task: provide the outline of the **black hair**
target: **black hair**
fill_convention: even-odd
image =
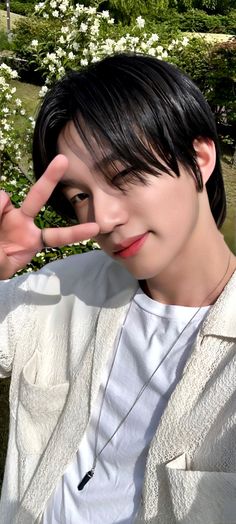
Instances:
[[[202,176],[197,161],[193,143],[195,139],[213,140],[216,150],[216,161],[214,169],[206,185],[211,211],[219,229],[223,223],[226,215],[226,199],[220,162],[219,145],[214,117],[208,104],[198,88],[189,77],[171,64],[152,57],[138,54],[116,54],[91,65],[79,72],[72,71],[56,83],[46,95],[37,117],[33,143],[33,162],[36,179],[40,177],[50,162],[57,154],[58,137],[68,122],[73,122],[86,147],[94,154],[93,145],[95,141],[99,146],[99,152],[106,157],[108,149],[115,160],[120,160],[125,167],[122,176],[113,177],[111,182],[122,188],[127,183],[125,175],[129,174],[128,181],[145,183],[145,172],[159,177],[164,171],[172,176],[180,176],[179,165],[187,168],[194,178],[198,192],[203,190]],[[72,206],[63,194],[59,183],[48,202],[59,212],[71,219],[76,219]]]

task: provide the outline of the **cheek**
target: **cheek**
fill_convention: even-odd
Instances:
[[[154,217],[154,222],[161,236],[166,234],[176,241],[182,236],[191,232],[197,222],[199,210],[199,202],[198,195],[194,187],[190,184],[184,185],[178,184],[179,178],[177,182],[173,187],[171,191],[163,191],[163,193],[157,193],[157,197],[146,203],[147,205],[146,209],[150,216]]]

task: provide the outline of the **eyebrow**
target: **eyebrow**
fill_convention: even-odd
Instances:
[[[100,170],[102,171],[115,161],[119,161],[119,160],[116,155],[113,154],[115,153],[111,153],[107,156],[101,159],[94,162],[92,166],[92,169],[96,171],[96,170]],[[60,184],[61,186],[66,187],[70,186],[71,187],[76,187],[77,185],[76,181],[70,177],[66,177],[66,179],[61,178]]]
[[[119,160],[116,155],[112,152],[111,153],[101,159],[94,162],[92,168],[95,170],[100,169],[102,170],[108,166],[115,161],[119,161]]]

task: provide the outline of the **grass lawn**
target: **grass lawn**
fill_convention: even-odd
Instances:
[[[40,89],[40,87],[22,82],[18,81],[13,81],[11,82],[12,86],[16,87],[16,91],[17,97],[21,99],[22,101],[23,107],[26,111],[28,116],[35,116],[37,111],[37,108],[40,103],[40,100],[38,96]]]

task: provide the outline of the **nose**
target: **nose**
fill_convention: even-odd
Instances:
[[[107,234],[111,232],[118,226],[120,226],[126,223],[128,218],[128,215],[124,201],[124,195],[116,190],[116,194],[112,194],[112,189],[111,192],[102,190],[99,190],[93,197],[93,215],[92,219],[99,225],[100,234]]]

